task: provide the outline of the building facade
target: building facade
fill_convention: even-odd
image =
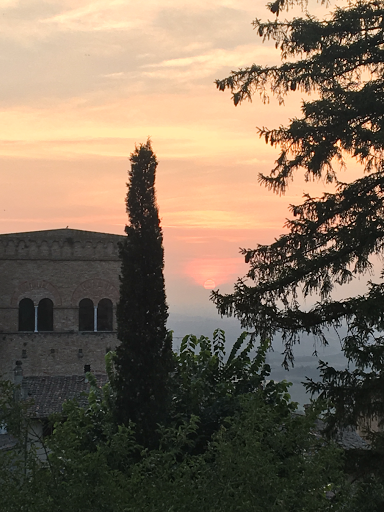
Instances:
[[[118,252],[118,243],[125,237],[116,235],[69,229],[61,229],[0,235],[0,377],[12,380],[16,361],[21,361],[24,376],[84,375],[84,367],[100,374],[105,373],[104,357],[107,351],[115,348],[117,342],[115,310],[119,295],[120,262]]]

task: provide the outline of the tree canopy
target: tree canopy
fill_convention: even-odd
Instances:
[[[322,179],[335,185],[334,192],[328,192],[319,197],[305,196],[302,204],[291,206],[291,219],[286,222],[288,233],[279,237],[271,244],[241,249],[250,270],[245,277],[237,281],[233,293],[223,294],[214,290],[212,298],[221,314],[239,317],[243,327],[251,328],[262,337],[272,337],[281,331],[285,348],[285,365],[294,361],[293,346],[304,333],[312,334],[323,343],[327,342],[324,328],[345,326],[347,331],[342,343],[346,356],[357,365],[356,372],[338,372],[324,363],[322,367],[323,384],[308,384],[312,391],[320,391],[322,397],[330,399],[340,415],[356,422],[361,415],[378,414],[384,417],[384,401],[382,393],[384,339],[381,334],[384,326],[384,284],[381,278],[362,286],[359,296],[336,300],[332,293],[337,286],[346,284],[373,268],[372,256],[383,256],[384,232],[384,212],[383,208],[384,176],[383,160],[384,138],[384,1],[352,1],[343,7],[336,7],[321,20],[308,13],[307,4],[303,2],[304,15],[288,20],[280,20],[283,10],[301,2],[278,0],[268,5],[269,10],[277,15],[274,20],[265,22],[257,19],[252,24],[261,41],[272,40],[283,61],[277,66],[262,66],[255,64],[231,73],[229,77],[215,82],[220,91],[230,90],[235,105],[259,95],[266,103],[273,94],[282,103],[287,93],[314,93],[311,99],[308,95],[302,102],[301,115],[291,120],[288,125],[270,129],[265,127],[259,128],[259,135],[281,151],[269,175],[259,175],[259,182],[277,193],[284,193],[298,171],[303,170],[307,179]],[[361,163],[361,177],[346,183],[341,181],[339,169],[347,167],[349,158]],[[312,293],[317,295],[315,305],[305,308],[303,299]]]
[[[157,160],[148,138],[147,143],[139,145],[131,155],[131,166],[126,203],[129,222],[125,229],[127,236],[120,246],[120,256],[122,261],[120,281],[120,300],[117,306],[118,339],[122,342],[117,349],[116,362],[117,375],[115,380],[116,392],[116,412],[120,422],[127,424],[131,419],[142,433],[142,442],[149,443],[158,423],[165,413],[168,375],[172,359],[171,341],[166,328],[166,322],[168,317],[163,273],[164,259],[163,240],[155,194],[155,179]]]
[[[31,443],[27,446],[29,431],[18,402],[14,403],[11,386],[0,383],[0,424],[5,423],[18,442],[12,451],[0,451],[1,512],[25,511],[29,512],[64,511],[86,512],[93,510],[105,512],[134,511],[233,511],[294,512],[298,510],[343,511],[351,503],[349,488],[343,469],[342,449],[318,436],[315,426],[316,410],[308,411],[305,415],[296,413],[297,404],[291,402],[286,382],[262,384],[268,374],[265,356],[266,345],[251,356],[251,343],[244,334],[237,341],[227,361],[222,343],[224,334],[217,331],[212,342],[204,337],[187,336],[176,359],[173,395],[178,421],[158,426],[159,441],[156,447],[145,449],[138,444],[133,425],[116,425],[113,413],[113,387],[109,383],[100,389],[93,374],[87,374],[91,386],[87,407],[82,408],[75,402],[65,402],[62,415],[55,416],[52,433],[38,442],[45,447],[45,456],[42,461]],[[208,434],[208,417],[214,418],[217,427]],[[202,426],[209,442],[201,443]],[[370,499],[371,510],[375,510]]]

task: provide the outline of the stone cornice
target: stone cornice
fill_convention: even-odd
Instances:
[[[124,239],[124,236],[110,234],[67,229],[60,229],[58,230],[52,230],[0,235],[0,260],[12,260],[16,259],[27,260],[114,260],[119,261],[118,247],[118,243]]]

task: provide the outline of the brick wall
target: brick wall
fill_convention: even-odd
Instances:
[[[115,330],[117,320],[113,317],[113,332],[79,332],[79,301],[88,297],[96,307],[101,299],[107,298],[112,301],[114,314],[119,295],[119,283],[120,261],[118,255],[118,242],[124,238],[116,235],[67,229],[0,235],[0,376],[11,379],[16,360],[22,360],[24,375],[62,375],[81,374],[85,364],[90,364],[92,369],[98,372],[104,372],[104,357],[107,349],[115,347],[117,342]],[[18,332],[19,302],[25,298],[31,299],[37,308],[41,299],[48,298],[53,302],[53,332]]]

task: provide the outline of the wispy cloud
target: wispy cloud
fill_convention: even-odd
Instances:
[[[114,72],[116,73],[111,73],[102,75],[103,77],[115,80],[120,79],[126,78],[127,74],[123,72]]]
[[[254,229],[254,217],[248,217],[246,214],[233,211],[219,210],[193,210],[191,211],[163,212],[163,225],[166,227],[183,227],[200,228],[219,229],[221,228],[234,229],[241,225],[243,229],[250,228]]]
[[[190,66],[195,63],[204,63],[212,60],[213,56],[212,54],[207,54],[205,55],[199,55],[190,57],[173,59],[162,61],[158,63],[152,64],[143,65],[142,68],[165,67],[183,67]]]
[[[272,159],[264,159],[256,158],[253,158],[245,160],[240,160],[236,162],[237,164],[244,165],[270,165],[274,162],[270,160]]]
[[[97,31],[129,29],[141,25],[142,21],[128,15],[128,9],[126,9],[127,5],[120,1],[110,0],[109,2],[101,1],[95,1],[84,5],[74,9],[65,10],[62,13],[40,20],[41,23],[50,24],[55,24],[65,30]],[[123,12],[127,16],[122,16]]]
[[[4,10],[5,9],[9,8],[13,7],[12,8],[20,4],[20,0],[0,0],[0,8]]]
[[[157,63],[145,64],[141,66],[145,74],[153,76],[169,77],[169,69],[175,69],[173,76],[192,75],[201,77],[201,73],[205,75],[211,74],[225,67],[230,69],[250,65],[255,61],[259,63],[267,62],[275,52],[272,48],[264,47],[256,51],[254,45],[242,45],[233,50],[226,50],[217,48],[205,53],[191,56],[163,60]],[[198,68],[198,73],[195,68]],[[168,71],[164,72],[165,68]]]
[[[222,94],[216,91],[212,80],[229,75],[230,70],[256,62],[262,64],[277,58],[272,46],[263,46],[251,26],[252,16],[263,12],[265,2],[250,0],[161,0],[61,0],[0,0],[0,50],[2,69],[0,88],[0,156],[3,180],[0,196],[3,211],[1,229],[26,230],[75,224],[85,229],[112,230],[126,221],[124,200],[130,152],[150,134],[160,163],[157,179],[157,193],[165,236],[167,266],[172,269],[182,267],[187,260],[196,260],[189,269],[201,278],[221,280],[244,274],[228,256],[237,256],[238,247],[252,243],[256,235],[264,241],[280,231],[287,212],[281,198],[270,201],[265,190],[257,185],[257,172],[268,172],[275,158],[275,148],[265,149],[264,142],[258,139],[255,127],[270,123],[277,126],[298,110],[277,110],[273,105],[247,104],[235,109],[228,91]],[[172,239],[174,233],[183,235]]]

